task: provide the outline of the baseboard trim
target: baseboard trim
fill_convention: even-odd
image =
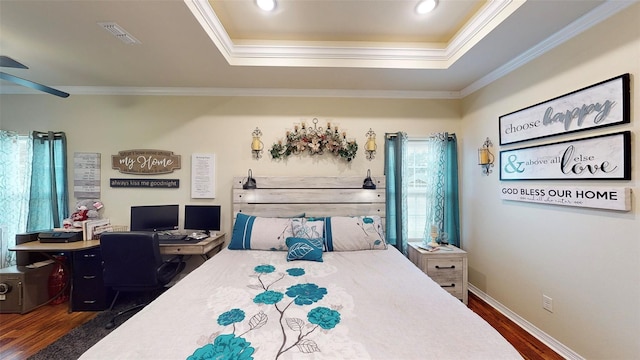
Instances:
[[[468,284],[468,290],[479,298],[487,303],[526,331],[563,357],[570,360],[586,360],[584,358],[526,320],[497,301],[471,284]]]

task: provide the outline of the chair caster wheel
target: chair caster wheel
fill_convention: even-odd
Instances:
[[[115,323],[113,322],[108,322],[110,323],[106,324],[105,329],[111,329],[115,327]]]

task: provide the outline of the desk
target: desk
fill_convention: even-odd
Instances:
[[[67,271],[69,282],[71,287],[69,305],[70,311],[90,311],[103,310],[110,301],[111,292],[104,288],[102,281],[102,262],[100,252],[100,240],[89,240],[66,243],[42,243],[38,241],[29,242],[13,246],[8,250],[47,253],[56,253],[61,252],[70,253],[68,266],[63,265]],[[196,242],[175,244],[160,243],[160,254],[171,255],[201,255],[205,260],[209,258],[209,254],[215,250],[222,248],[225,238],[224,232]]]
[[[196,242],[175,244],[165,243],[160,243],[160,250],[161,254],[172,255],[201,255],[206,256],[214,250],[222,247],[225,237],[225,233],[220,233]],[[38,241],[28,242],[8,248],[12,251],[47,252],[68,252],[81,251],[95,248],[100,246],[100,240],[89,240],[87,241],[80,241],[68,243],[42,243]]]
[[[215,250],[220,250],[224,243],[225,237],[225,233],[219,233],[201,240],[197,242],[195,241],[187,243],[172,244],[166,243],[160,243],[160,250],[161,254],[180,255],[201,255],[205,260],[209,258],[208,254]]]

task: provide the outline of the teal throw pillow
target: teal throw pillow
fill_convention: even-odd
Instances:
[[[304,260],[322,262],[323,244],[323,238],[317,238],[309,239],[293,237],[288,237],[286,240],[286,244],[288,248],[287,261]]]

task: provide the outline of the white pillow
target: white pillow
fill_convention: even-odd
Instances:
[[[310,239],[323,238],[323,230],[324,220],[312,220],[305,218],[293,218],[291,220],[292,224],[293,236],[299,238]]]
[[[293,236],[291,218],[269,218],[252,216],[238,213],[233,227],[232,238],[228,247],[230,249],[243,249],[272,250],[287,251],[286,239]]]
[[[359,216],[357,217],[331,217],[325,218],[324,234],[326,251],[342,251],[387,249],[387,245],[385,241],[384,230],[380,216]]]

